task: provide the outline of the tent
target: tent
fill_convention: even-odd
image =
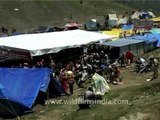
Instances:
[[[121,25],[121,29],[124,30],[130,30],[134,29],[134,25],[132,24],[124,24],[126,25]]]
[[[19,113],[22,113],[26,111],[31,110],[39,91],[46,92],[50,79],[51,70],[47,68],[34,68],[30,69],[24,68],[0,68],[0,77],[1,75],[0,82],[0,109],[0,116],[2,117],[15,116],[17,117]]]
[[[126,36],[131,36],[133,32],[133,25],[122,25],[121,29],[114,29],[101,32],[103,33],[103,34],[115,36],[116,37],[112,38],[113,41],[119,39],[117,38],[123,37],[124,31]]]
[[[160,28],[154,28],[149,31],[154,34],[156,33],[160,33]]]
[[[158,47],[159,47],[160,39],[160,34],[153,34],[149,33],[149,34],[142,35],[138,35],[130,37],[128,37],[129,39],[144,40],[145,41],[144,48],[144,52],[147,52],[153,50]]]
[[[157,18],[153,18],[149,20],[153,21],[153,27],[156,28],[160,28],[160,17],[155,17]]]
[[[117,22],[118,25],[123,24],[127,24],[128,20],[128,18],[126,17],[122,17],[124,18],[120,18]]]
[[[149,11],[148,12],[149,16],[153,18],[156,17],[153,12]]]
[[[81,25],[83,24],[75,23],[68,23],[64,26],[65,30],[72,30],[77,29],[83,26]]]
[[[134,13],[131,17],[131,19],[143,19],[152,18],[156,16],[152,13],[154,12],[149,11],[145,12],[143,11],[141,12],[138,11],[134,12]]]
[[[143,40],[147,43],[152,43],[158,41],[160,41],[160,34],[153,34],[149,33],[144,35],[138,35],[129,37],[127,38],[132,39]]]
[[[140,19],[147,19],[153,17],[151,16],[150,16],[148,12],[141,12]]]
[[[152,18],[151,20],[156,22],[159,21],[160,21],[160,16],[158,17]]]
[[[91,31],[97,31],[100,27],[100,26],[96,19],[92,19],[88,21],[87,21],[84,26],[85,29]]]
[[[135,30],[144,29],[148,30],[152,28],[153,22],[147,19],[139,19],[137,20],[133,20],[134,28]]]
[[[102,33],[107,35],[111,35],[116,37],[112,39],[113,41],[118,39],[120,35],[122,32],[122,30],[120,29],[114,29],[110,30],[104,31]]]
[[[79,46],[95,42],[112,38],[114,36],[109,35],[105,35],[100,33],[87,31],[81,30],[72,30],[70,31],[65,31],[55,32],[45,33],[31,34],[27,34],[15,36],[0,38],[0,46],[5,46],[22,49],[29,50],[31,54],[31,56],[38,56],[51,53],[56,53],[64,49],[71,48],[79,47]]]
[[[112,28],[118,25],[117,23],[118,19],[116,14],[108,14],[106,18],[106,25],[108,28]]]
[[[115,14],[108,14],[108,20],[118,20],[117,15]]]
[[[139,19],[139,17],[141,14],[141,12],[137,11],[136,12],[135,11],[131,17],[131,19]]]

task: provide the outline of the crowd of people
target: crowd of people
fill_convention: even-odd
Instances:
[[[28,68],[39,68],[48,67],[52,69],[53,71],[53,76],[57,79],[58,79],[60,84],[62,85],[63,89],[66,94],[73,94],[74,90],[74,84],[76,84],[79,88],[84,87],[87,83],[91,83],[91,77],[95,74],[93,73],[97,73],[105,78],[106,81],[115,85],[118,84],[122,84],[122,77],[121,68],[124,67],[131,66],[129,65],[134,64],[135,68],[135,72],[140,73],[144,72],[153,71],[153,75],[152,80],[158,77],[158,59],[153,57],[153,56],[146,60],[142,58],[134,56],[134,54],[130,51],[127,52],[123,54],[117,59],[112,59],[111,60],[110,55],[107,50],[96,51],[94,50],[87,50],[89,51],[85,53],[76,58],[72,59],[69,62],[68,60],[64,62],[60,61],[55,61],[51,54],[47,59],[46,57],[42,59],[32,62],[28,63],[27,62],[23,63],[20,63],[19,66],[13,66],[11,67]]]

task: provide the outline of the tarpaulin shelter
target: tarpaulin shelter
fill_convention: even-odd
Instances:
[[[128,25],[124,25],[120,28],[122,29],[113,29],[101,32],[103,33],[103,34],[115,36],[116,37],[112,38],[113,41],[119,39],[117,38],[123,37],[125,31],[125,36],[131,36],[133,32],[133,27],[132,29],[133,26],[132,25],[126,26]]]
[[[153,18],[156,17],[153,12],[149,11],[148,12],[149,16]]]
[[[136,30],[142,29],[149,30],[152,28],[153,24],[153,22],[147,19],[136,19],[138,20],[133,20],[134,28]]]
[[[133,24],[123,24],[125,25],[121,25],[121,29],[123,34],[125,33],[125,36],[123,37],[130,36],[133,34],[134,26]],[[123,35],[122,34],[122,36],[123,36]]]
[[[148,11],[145,12],[145,11],[140,12],[142,11],[138,12],[140,11],[135,11],[133,15],[132,14],[131,19],[146,19],[155,17],[156,16],[152,13],[154,12]]]
[[[132,39],[143,40],[147,43],[152,43],[158,41],[160,41],[160,34],[152,34],[148,33],[144,35],[137,35],[129,37],[127,38]]]
[[[87,30],[91,31],[95,31],[99,30],[100,26],[100,25],[97,21],[96,19],[92,19],[88,20],[84,25],[84,28]]]
[[[110,30],[104,31],[102,33],[107,35],[111,35],[116,37],[112,39],[113,41],[118,39],[120,35],[122,32],[122,30],[120,29],[114,29]]]
[[[64,26],[65,30],[71,30],[78,29],[83,26],[81,25],[83,24],[76,23],[68,23]]]
[[[153,28],[149,31],[154,34],[156,33],[160,33],[160,28]]]
[[[134,25],[132,24],[123,24],[125,25],[121,25],[121,29],[124,30],[130,30],[134,29]]]
[[[108,14],[107,19],[110,20],[118,20],[117,15],[115,14]]]
[[[141,12],[137,11],[135,11],[131,17],[131,19],[139,19],[139,17],[141,14]]]
[[[106,18],[106,24],[108,28],[112,28],[118,25],[117,21],[118,21],[117,15],[115,14],[108,14]]]
[[[46,68],[22,68],[0,68],[0,107],[0,116],[10,116],[8,115],[14,116],[18,116],[19,113],[22,113],[26,111],[31,110],[35,100],[40,90],[41,91],[46,92],[48,85],[50,81],[50,76],[51,72],[50,69]]]
[[[139,40],[124,38],[122,38],[115,41],[111,41],[102,43],[99,43],[99,45],[108,46],[112,47],[111,51],[113,59],[115,59],[119,58],[122,54],[128,52],[126,51],[131,51],[133,54],[138,56],[144,53],[144,45],[145,41],[143,40]]]
[[[124,18],[119,18],[117,22],[118,25],[125,24],[127,24],[128,20],[128,18],[126,17],[122,17]]]
[[[153,27],[158,28],[160,28],[160,17],[156,17],[149,20],[153,21]]]
[[[160,21],[160,16],[158,17],[157,17],[150,19],[153,21],[157,21],[155,22]]]
[[[68,48],[73,48],[77,47],[91,43],[103,40],[111,39],[114,36],[109,35],[105,35],[100,33],[87,31],[81,30],[70,30],[72,31],[67,31],[53,32],[47,33],[29,34],[25,34],[21,35],[13,36],[8,37],[0,38],[0,46],[5,46],[22,49],[29,50],[31,54],[31,56],[38,56],[46,54],[55,53]]]
[[[160,46],[158,45],[160,42],[160,34],[152,34],[148,33],[144,35],[138,35],[130,37],[128,37],[129,39],[144,40],[145,41],[144,50],[146,52],[150,51]]]

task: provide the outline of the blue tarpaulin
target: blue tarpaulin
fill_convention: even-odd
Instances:
[[[160,39],[160,34],[146,34],[143,36],[144,35],[139,35],[128,37],[126,38],[140,40],[144,40],[148,43],[152,43],[156,41],[158,41],[159,43]],[[158,44],[157,45],[158,47]]]
[[[121,28],[123,30],[131,30],[135,27],[134,26],[133,24],[130,24],[126,25],[122,25]]]
[[[13,102],[20,104],[25,107],[29,109],[31,109],[32,106],[37,96],[39,91],[41,91],[45,92],[47,89],[50,79],[51,70],[47,68],[27,68],[0,68],[0,99],[6,99]]]

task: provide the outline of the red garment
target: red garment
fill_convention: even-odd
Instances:
[[[65,69],[62,69],[60,73],[60,75],[61,83],[63,87],[65,92],[67,92],[68,88],[68,84],[66,76],[66,72]]]
[[[127,52],[126,53],[126,59],[131,61],[132,63],[133,61],[134,56],[135,57],[133,53],[129,51]]]
[[[67,92],[68,88],[68,84],[66,80],[62,80],[61,83],[65,92]]]

